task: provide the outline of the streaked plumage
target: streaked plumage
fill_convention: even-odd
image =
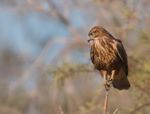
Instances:
[[[112,85],[116,88],[121,90],[122,89],[128,89],[130,86],[129,82],[127,78],[128,72],[128,68],[127,55],[124,48],[122,43],[121,40],[115,38],[110,34],[103,28],[98,26],[96,26],[91,29],[89,33],[89,37],[90,37],[89,41],[93,40],[93,43],[91,47],[90,56],[91,56],[91,60],[97,70],[99,70],[102,76],[108,81],[108,80],[112,80]]]

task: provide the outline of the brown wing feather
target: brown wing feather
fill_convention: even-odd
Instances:
[[[128,73],[128,66],[127,55],[125,50],[121,41],[117,41],[116,48],[117,53],[119,56],[121,60],[125,66],[124,69],[127,77]]]
[[[116,78],[114,79],[112,84],[114,85],[112,86],[120,90],[125,89],[129,89],[130,85],[130,84],[128,80],[124,71],[124,67],[121,67],[118,74],[114,77]]]

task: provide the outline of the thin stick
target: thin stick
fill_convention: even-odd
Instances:
[[[59,108],[58,106],[60,113],[60,114],[64,114],[64,112],[61,105],[59,105]]]
[[[106,114],[107,113],[108,101],[108,91],[106,91],[104,104],[103,114]]]
[[[116,108],[113,113],[113,114],[117,114],[116,113],[118,110],[118,108]]]

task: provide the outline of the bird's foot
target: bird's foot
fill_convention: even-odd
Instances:
[[[108,79],[107,83],[110,85],[112,85],[113,79],[109,78],[111,79]]]
[[[110,87],[111,87],[109,83],[107,82],[104,84],[106,91],[109,91]]]
[[[109,91],[110,87],[109,85],[105,84],[104,87],[105,85],[105,90],[108,91]]]
[[[108,79],[110,80],[106,80],[105,84],[104,84],[106,91],[110,91],[109,90],[111,87],[112,83],[112,79]]]

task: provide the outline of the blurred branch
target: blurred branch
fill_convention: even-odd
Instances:
[[[42,62],[44,58],[48,52],[49,48],[50,47],[52,42],[51,43],[51,38],[44,47],[43,49],[39,55],[33,62],[29,68],[23,72],[21,78],[20,78],[14,82],[12,86],[12,90],[13,90],[25,81],[31,76],[32,71],[36,69],[36,70],[38,71],[42,71],[40,70],[42,69],[38,70],[37,69],[42,67],[41,66],[41,64],[44,62]]]
[[[52,9],[51,13],[55,15],[59,20],[67,26],[71,25],[70,24],[70,21],[61,13],[63,12],[60,13],[59,9],[57,7],[53,2],[52,0],[47,0],[47,2],[50,8],[52,8]]]
[[[62,9],[60,12],[60,10],[55,3],[51,0],[47,0],[47,2],[49,6],[52,10],[49,12],[56,16],[59,20],[61,22],[67,27],[69,32],[71,35],[71,37],[73,37],[71,41],[70,40],[67,40],[71,42],[67,42],[67,45],[65,45],[66,47],[58,54],[54,61],[54,62],[58,60],[58,59],[64,55],[72,49],[74,49],[74,47],[78,47],[77,46],[85,44],[85,41],[84,43],[82,39],[81,41],[82,36],[81,36],[76,28],[72,25],[70,21],[64,13],[64,10],[67,10],[65,6],[62,12]]]
[[[116,108],[113,113],[113,114],[117,114],[116,113],[118,110],[118,108]]]
[[[150,92],[146,89],[148,88],[142,88],[139,84],[132,81],[132,85],[133,84],[141,91],[149,96],[150,96]]]
[[[150,102],[147,102],[145,103],[140,106],[136,108],[131,112],[129,113],[131,114],[135,114],[140,110],[150,105]]]

